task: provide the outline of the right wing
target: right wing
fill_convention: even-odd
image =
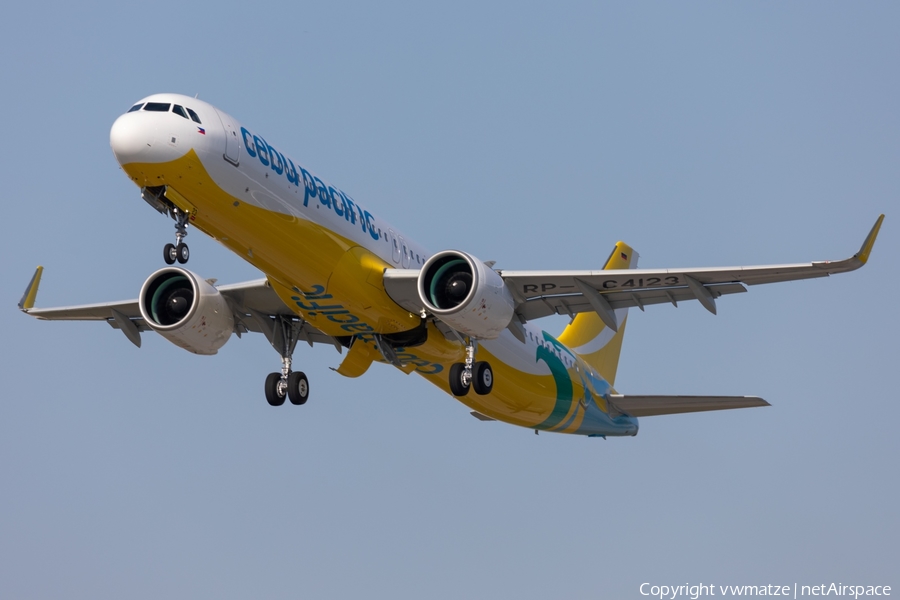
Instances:
[[[758,266],[667,269],[629,269],[586,271],[501,271],[501,275],[517,302],[516,313],[522,320],[530,320],[554,314],[573,315],[581,312],[594,311],[615,331],[618,324],[612,311],[619,308],[636,307],[643,309],[645,305],[697,300],[710,312],[716,313],[715,298],[727,294],[746,292],[745,286],[822,277],[855,270],[866,264],[884,217],[880,215],[857,253],[845,260]]]
[[[615,332],[619,328],[615,309],[634,307],[642,309],[647,305],[697,300],[710,312],[716,313],[715,299],[723,295],[748,291],[745,286],[821,277],[855,270],[866,264],[884,217],[880,215],[857,253],[845,260],[757,266],[669,269],[605,269],[589,271],[525,271],[497,270],[515,301],[513,324],[509,327],[515,333],[513,325],[555,314],[572,316],[584,312],[596,312],[606,325]],[[385,269],[383,280],[388,295],[402,307],[414,313],[426,313],[418,291],[419,271],[410,269]]]

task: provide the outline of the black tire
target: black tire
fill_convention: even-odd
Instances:
[[[485,395],[491,392],[493,384],[493,374],[492,369],[489,363],[485,361],[474,362],[473,369],[473,378],[472,385],[478,395]]]
[[[306,403],[309,397],[309,386],[308,379],[304,373],[299,371],[290,373],[288,380],[288,396],[292,404],[297,405],[302,405]]]
[[[265,393],[267,402],[272,406],[280,406],[284,404],[287,395],[286,391],[279,393],[279,384],[281,380],[281,373],[272,373],[267,376],[265,383]]]
[[[188,245],[182,242],[178,244],[175,248],[176,257],[177,261],[181,264],[185,264],[189,261],[190,253]]]
[[[171,265],[175,263],[177,256],[176,249],[175,245],[169,243],[164,246],[164,260],[166,264]]]
[[[456,363],[451,366],[449,374],[449,383],[451,392],[454,396],[461,397],[466,396],[470,389],[470,385],[463,385],[462,376],[465,369],[465,365],[461,363]]]

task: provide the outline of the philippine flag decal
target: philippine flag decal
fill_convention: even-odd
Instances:
[[[205,129],[201,127],[197,127],[199,133],[203,135],[205,135]]]

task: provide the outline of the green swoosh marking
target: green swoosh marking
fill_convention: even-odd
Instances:
[[[573,396],[573,387],[565,365],[554,353],[543,346],[538,346],[536,354],[536,362],[542,360],[547,364],[554,379],[557,390],[557,396],[553,410],[545,421],[534,427],[538,429],[550,429],[558,426],[569,412]],[[551,338],[547,341],[557,342]]]

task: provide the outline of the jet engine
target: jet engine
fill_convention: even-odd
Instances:
[[[234,317],[225,299],[215,287],[188,270],[170,266],[155,272],[143,284],[139,299],[140,312],[147,325],[171,342],[193,353],[203,355],[213,355],[229,340],[234,328]]]
[[[459,251],[449,250],[435,254],[423,265],[417,282],[419,297],[426,309],[451,327],[476,339],[495,339],[508,326],[512,318],[515,306],[513,297],[500,276],[477,258]]]

